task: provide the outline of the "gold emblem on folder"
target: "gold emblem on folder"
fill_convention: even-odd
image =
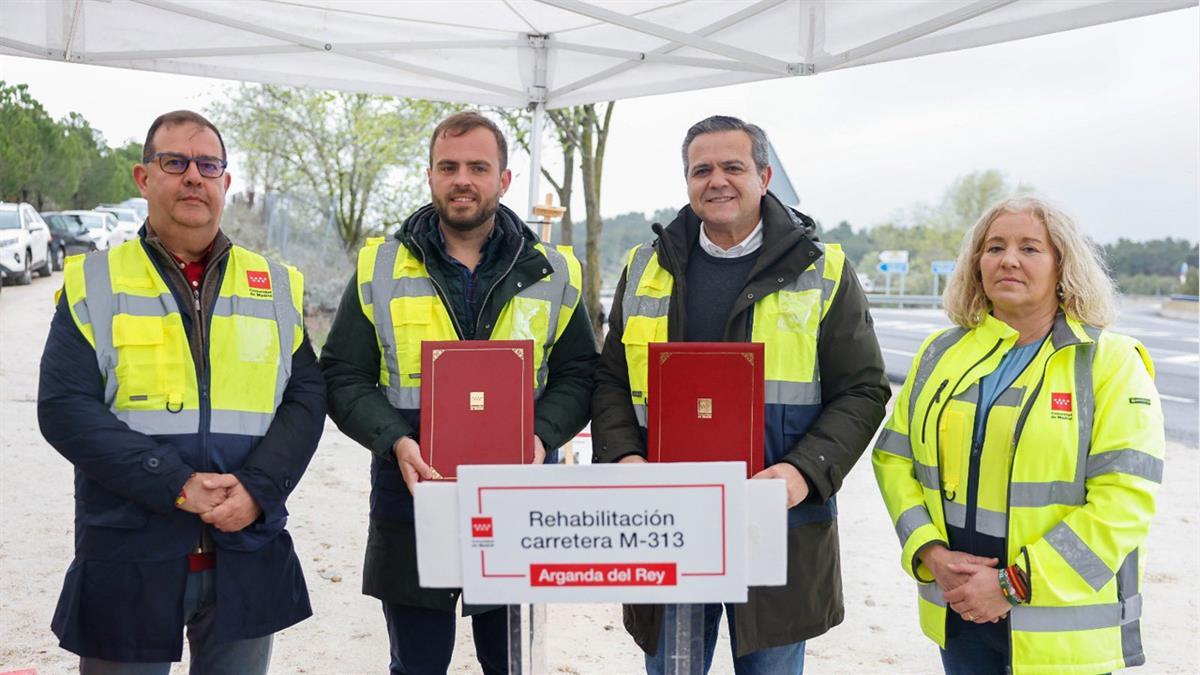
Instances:
[[[712,419],[712,398],[697,398],[697,415],[698,419]]]
[[[470,392],[470,411],[483,411],[485,407],[485,401],[484,392],[480,391]]]

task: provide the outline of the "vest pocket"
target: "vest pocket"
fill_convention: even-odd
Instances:
[[[237,336],[236,342],[240,361],[247,363],[276,365],[280,360],[277,325],[273,321],[251,317],[236,316],[232,318],[233,328]]]
[[[969,436],[973,425],[968,425],[968,417],[964,412],[952,409],[949,405],[943,412],[938,428],[940,452],[942,486],[947,498],[952,499],[958,491],[966,488],[963,484],[963,471],[964,451],[969,445]]]
[[[819,325],[821,296],[819,288],[800,292],[782,291],[775,293],[777,313],[773,320],[774,326],[777,331],[802,334],[815,336]]]
[[[119,386],[117,402],[123,409],[163,409],[167,392],[166,374],[168,370],[163,322],[160,317],[147,317],[118,314],[112,318],[112,340],[117,353],[116,375]]]
[[[392,298],[390,307],[392,319],[392,334],[396,344],[399,373],[406,378],[415,378],[421,371],[422,341],[438,339],[433,336],[433,312],[438,309],[434,303],[441,304],[438,298],[430,296]],[[440,339],[454,339],[453,333]],[[402,382],[401,385],[408,385],[408,382]]]

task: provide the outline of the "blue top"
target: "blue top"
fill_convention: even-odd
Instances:
[[[1045,338],[1025,345],[1014,347],[1005,354],[995,370],[980,380],[980,391],[979,404],[976,410],[973,441],[975,447],[982,447],[987,415],[991,407],[1002,392],[1008,389],[1035,357]]]

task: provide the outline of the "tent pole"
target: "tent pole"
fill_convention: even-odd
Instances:
[[[536,219],[532,209],[541,202],[538,196],[540,185],[542,144],[545,110],[545,103],[538,102],[534,105],[533,112],[530,143],[530,160],[528,202],[528,221],[532,223]],[[543,240],[549,243],[549,237],[543,237]]]

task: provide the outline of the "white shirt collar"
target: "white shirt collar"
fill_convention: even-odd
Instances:
[[[762,243],[762,222],[761,218],[757,225],[748,236],[739,243],[727,249],[723,249],[708,238],[702,222],[700,230],[699,243],[703,250],[712,257],[719,258],[735,258],[750,254],[759,249]]]

